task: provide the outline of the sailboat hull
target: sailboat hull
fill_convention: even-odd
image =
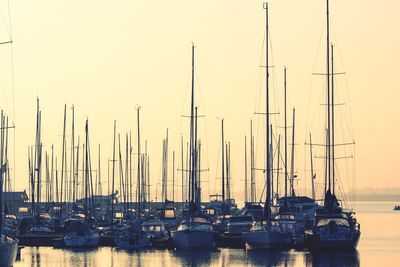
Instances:
[[[263,230],[261,231],[252,231],[244,233],[243,237],[247,248],[252,249],[283,249],[290,248],[293,243],[293,237],[291,233],[275,231]]]
[[[353,250],[357,247],[360,237],[360,232],[356,231],[345,235],[327,235],[313,234],[307,237],[306,241],[309,248],[315,250]]]
[[[0,240],[0,267],[6,267],[13,266],[15,262],[18,250],[18,241],[16,240],[11,240],[3,243]]]
[[[212,231],[204,231],[193,229],[187,229],[181,230],[172,231],[171,234],[174,245],[178,248],[186,249],[199,248],[213,248],[215,245],[215,233]]]
[[[96,231],[87,235],[81,235],[83,236],[75,235],[69,235],[65,236],[64,241],[66,247],[97,247],[99,244],[99,235]]]

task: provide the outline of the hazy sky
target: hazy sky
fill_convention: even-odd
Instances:
[[[27,148],[34,143],[36,96],[41,100],[44,147],[49,150],[52,143],[60,155],[63,106],[76,105],[76,129],[82,137],[85,117],[89,118],[93,156],[97,154],[97,143],[102,145],[102,173],[105,180],[107,169],[107,158],[111,157],[113,119],[117,120],[117,129],[122,135],[136,127],[135,108],[140,104],[142,116],[142,138],[148,140],[151,160],[151,177],[153,185],[160,181],[162,139],[168,127],[170,132],[170,148],[179,151],[180,133],[187,139],[188,120],[180,116],[189,112],[191,42],[196,43],[196,102],[205,118],[201,119],[200,130],[204,145],[204,166],[211,170],[203,175],[213,194],[215,190],[215,179],[220,176],[220,122],[217,118],[225,118],[226,140],[231,141],[233,187],[235,192],[243,188],[244,135],[249,135],[249,120],[254,117],[257,136],[257,167],[263,167],[263,120],[253,112],[264,112],[264,71],[259,66],[264,64],[265,15],[261,1],[210,1],[127,1],[90,0],[82,1],[37,1],[11,0],[11,24],[12,28],[15,84],[15,121],[16,125],[15,168],[17,189],[26,188],[28,179]],[[331,0],[332,41],[335,45],[335,69],[347,74],[337,78],[338,101],[347,105],[338,106],[338,125],[338,129],[342,134],[337,142],[356,140],[356,187],[394,187],[399,185],[398,171],[400,143],[398,138],[400,106],[398,102],[400,97],[399,85],[400,37],[399,1]],[[325,72],[325,0],[270,0],[269,4],[272,57],[271,82],[274,97],[271,111],[281,112],[273,120],[274,126],[282,126],[282,81],[283,65],[288,67],[288,97],[289,109],[296,106],[296,169],[300,178],[305,179],[305,171],[309,170],[308,148],[303,145],[311,129],[316,141],[323,142],[324,123],[317,120],[323,112],[324,87],[323,78],[312,76],[313,72]],[[2,94],[0,105],[13,118],[10,46],[0,46],[0,83]],[[1,2],[0,41],[9,40],[7,0]],[[176,159],[180,163],[180,152]]]

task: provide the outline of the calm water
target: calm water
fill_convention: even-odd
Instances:
[[[291,250],[292,251],[270,253],[265,251],[261,252],[249,252],[239,249],[221,249],[212,252],[202,251],[189,251],[191,252],[160,250],[151,250],[131,253],[116,251],[110,248],[101,248],[89,251],[74,251],[62,249],[27,247],[22,250],[21,260],[16,263],[15,267],[28,266],[36,267],[43,266],[58,266],[62,267],[85,266],[97,267],[102,266],[161,266],[165,267],[174,266],[289,266],[391,266],[400,266],[400,213],[392,210],[396,203],[390,202],[359,202],[356,207],[358,220],[361,224],[361,239],[356,253],[334,253],[312,254],[308,252]]]

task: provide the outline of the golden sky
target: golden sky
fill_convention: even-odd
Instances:
[[[181,132],[187,140],[188,120],[180,116],[189,112],[191,42],[196,43],[196,102],[206,119],[201,119],[200,130],[205,148],[203,163],[210,171],[204,174],[205,194],[215,192],[215,178],[219,177],[220,133],[220,118],[225,118],[226,140],[231,141],[233,191],[239,191],[243,187],[244,135],[249,135],[249,120],[254,117],[257,136],[257,167],[262,167],[263,153],[263,118],[255,116],[253,112],[264,112],[264,71],[258,66],[263,65],[264,13],[261,1],[190,0],[172,1],[124,1],[94,0],[78,1],[35,1],[19,0],[10,2],[15,82],[15,170],[17,190],[26,188],[28,178],[27,148],[34,143],[36,96],[41,100],[44,148],[49,150],[52,143],[60,155],[63,106],[76,105],[76,129],[83,137],[85,117],[89,118],[93,156],[97,154],[97,143],[102,145],[102,173],[105,181],[107,170],[107,158],[111,157],[113,124],[115,118],[120,134],[136,129],[135,108],[141,106],[142,140],[148,140],[153,185],[160,181],[162,140],[168,127],[170,132],[170,148],[177,151],[177,161],[180,162],[179,144]],[[335,45],[335,59],[337,71],[345,71],[347,75],[337,78],[338,100],[343,100],[343,111],[350,109],[338,124],[350,125],[354,131],[349,131],[356,142],[356,187],[398,187],[398,170],[400,143],[398,138],[400,106],[398,102],[400,95],[398,74],[400,58],[400,36],[399,1],[331,0],[332,41]],[[282,125],[282,81],[283,66],[288,66],[288,108],[296,107],[296,169],[300,178],[304,181],[309,162],[308,148],[303,145],[311,128],[316,141],[323,141],[323,123],[309,123],[319,114],[323,114],[322,102],[325,88],[323,78],[311,76],[313,72],[323,72],[325,64],[325,0],[270,0],[269,4],[270,12],[270,32],[272,52],[271,86],[275,97],[272,109],[281,113],[273,122]],[[13,118],[13,107],[10,68],[10,46],[2,46],[0,50],[0,87],[2,94],[0,105]],[[2,0],[0,12],[0,41],[7,40],[9,36],[7,1]],[[344,127],[343,139],[350,138]],[[66,123],[70,125],[70,113]]]

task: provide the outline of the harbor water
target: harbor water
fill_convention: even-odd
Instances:
[[[102,247],[90,250],[55,249],[50,247],[25,247],[21,252],[21,259],[15,263],[15,267],[22,267],[57,266],[62,267],[91,266],[95,267],[106,266],[161,266],[165,267],[174,266],[285,266],[400,266],[400,211],[394,211],[393,207],[400,203],[388,202],[358,202],[356,206],[357,218],[361,225],[361,238],[356,252],[319,253],[312,253],[308,251],[298,251],[294,250],[284,251],[247,251],[240,249],[219,248],[213,251],[195,250],[188,251],[172,250],[160,250],[152,249],[136,252],[119,251],[108,247]]]

